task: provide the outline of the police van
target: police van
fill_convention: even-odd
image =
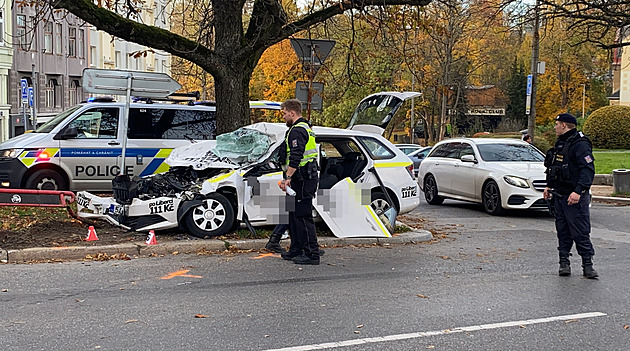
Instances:
[[[112,178],[121,173],[123,124],[125,103],[115,102],[111,99],[97,99],[91,102],[81,103],[59,114],[32,132],[15,137],[0,144],[0,188],[25,188],[47,190],[71,190],[112,191]],[[174,148],[187,145],[197,141],[214,139],[216,127],[215,106],[195,104],[141,103],[130,103],[125,165],[125,174],[144,176],[168,171],[169,167],[164,161]],[[254,108],[280,109],[280,104],[275,102],[257,101],[250,104]]]

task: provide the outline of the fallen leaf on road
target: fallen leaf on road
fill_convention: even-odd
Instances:
[[[270,335],[264,335],[264,338],[266,338],[270,337]]]
[[[436,347],[433,345],[429,345],[425,348],[429,349],[433,349]]]
[[[629,329],[630,327],[629,325],[624,325],[623,328],[625,330]]]
[[[425,295],[421,294],[417,294],[417,296],[421,298],[425,298],[428,299],[429,297]]]
[[[579,320],[575,319],[571,319],[564,322],[566,323],[564,324],[569,323],[576,322]]]
[[[445,260],[447,260],[452,259],[448,256],[436,256]]]
[[[519,325],[520,328],[526,328],[526,326],[524,325]]]
[[[357,326],[357,328],[361,328],[365,326],[362,324],[361,324]]]
[[[85,300],[75,299],[75,302],[79,303],[84,301]]]
[[[193,317],[198,318],[206,318],[210,317],[207,315],[197,314]]]
[[[6,289],[2,289],[1,292],[7,292],[10,290]]]
[[[356,334],[360,334],[360,331],[356,330],[353,332]]]
[[[136,319],[132,319],[125,321],[125,324],[134,323],[134,322],[138,322],[138,320]]]
[[[177,255],[180,253],[177,251],[172,252],[173,255]]]

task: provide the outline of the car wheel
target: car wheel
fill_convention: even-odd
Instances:
[[[43,169],[33,173],[26,181],[25,186],[27,189],[50,190],[67,190],[67,186],[64,178],[57,172],[53,170],[47,169]]]
[[[379,215],[384,213],[393,206],[390,204],[387,200],[387,198],[383,192],[379,191],[373,191],[371,197],[371,206],[377,215]]]
[[[424,191],[425,199],[428,204],[435,205],[439,205],[443,203],[444,200],[445,199],[438,195],[438,189],[436,181],[433,175],[428,175],[424,181]]]
[[[499,188],[496,182],[492,181],[488,181],[484,186],[482,192],[482,199],[484,208],[487,213],[491,215],[498,215],[503,214],[504,210],[501,204],[501,197],[500,193]]]
[[[201,204],[190,209],[184,216],[184,223],[189,233],[194,236],[203,238],[219,236],[228,233],[235,219],[235,212],[227,197],[217,193],[213,193],[203,199]]]

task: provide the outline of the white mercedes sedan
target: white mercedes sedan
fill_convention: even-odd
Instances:
[[[425,199],[430,205],[440,205],[446,198],[483,204],[486,212],[492,215],[502,214],[505,209],[547,209],[547,205],[542,196],[546,183],[545,177],[544,154],[533,146],[523,141],[514,139],[470,138],[447,139],[436,144],[420,165],[418,173],[418,184],[424,193]]]

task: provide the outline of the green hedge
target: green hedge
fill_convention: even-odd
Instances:
[[[630,106],[624,106],[616,105],[603,107],[593,112],[585,121],[583,129],[584,133],[589,136],[595,148],[610,149],[626,149],[630,148]]]

